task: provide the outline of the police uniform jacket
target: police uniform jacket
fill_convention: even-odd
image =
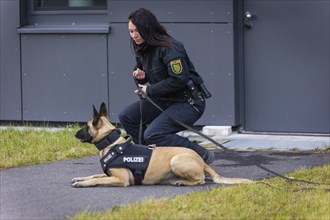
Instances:
[[[193,79],[195,84],[199,84],[203,82],[202,78],[199,76],[190,60],[182,43],[172,38],[169,39],[172,45],[170,47],[164,46],[152,46],[145,43],[137,46],[136,51],[141,55],[136,57],[137,63],[135,69],[139,68],[145,72],[146,77],[142,80],[135,79],[137,83],[141,84],[150,83],[147,87],[147,95],[152,98],[162,100],[185,101],[185,95],[184,91],[186,90],[189,79]]]

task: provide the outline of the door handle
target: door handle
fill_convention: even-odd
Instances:
[[[255,16],[250,12],[249,11],[245,11],[244,16],[245,24],[244,22],[244,27],[247,29],[251,29],[252,27],[250,20],[251,22]]]
[[[244,14],[244,18],[247,22],[248,21],[252,20],[253,16],[249,11],[246,11]]]

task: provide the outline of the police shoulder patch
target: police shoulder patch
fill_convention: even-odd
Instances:
[[[182,65],[181,60],[179,59],[175,60],[174,60],[170,62],[170,66],[173,73],[178,74],[182,73],[183,68]]]

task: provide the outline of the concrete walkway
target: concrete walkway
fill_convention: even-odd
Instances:
[[[227,148],[235,150],[270,150],[291,151],[295,150],[302,151],[308,151],[325,149],[330,147],[330,136],[323,136],[283,135],[276,135],[254,134],[241,134],[236,132],[228,135],[218,135],[220,134],[208,135],[213,139],[218,142],[223,144]],[[212,148],[216,149],[218,148],[209,141],[206,140],[194,133],[190,131],[185,131],[180,133],[180,135],[185,136],[191,139],[198,141],[202,145],[208,148]]]
[[[264,149],[277,150],[316,150],[325,149],[330,147],[330,137],[305,136],[294,136],[272,135],[261,135],[239,134],[234,134],[229,137],[229,142],[224,145],[226,146],[235,149],[266,150]]]

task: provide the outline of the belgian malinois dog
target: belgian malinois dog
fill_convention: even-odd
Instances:
[[[101,163],[104,173],[85,177],[77,177],[72,180],[72,187],[79,187],[106,186],[125,186],[141,184],[145,185],[156,184],[186,185],[191,186],[205,184],[205,173],[209,174],[214,182],[220,184],[229,184],[252,183],[253,181],[247,179],[237,178],[228,178],[222,177],[218,174],[208,165],[204,161],[197,153],[190,149],[184,147],[168,146],[144,146],[131,144],[131,140],[121,136],[116,127],[110,123],[106,107],[104,103],[102,103],[98,112],[93,105],[93,118],[81,129],[77,131],[76,136],[80,141],[94,144],[100,151]],[[130,152],[129,155],[125,155],[124,151],[135,151],[136,149],[141,151],[134,155]],[[115,162],[114,166],[109,162]],[[145,154],[149,150],[150,154]]]

